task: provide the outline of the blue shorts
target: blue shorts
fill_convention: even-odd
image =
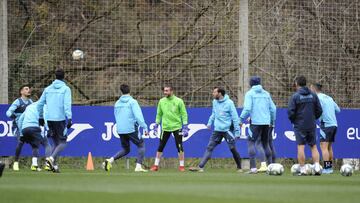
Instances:
[[[337,128],[336,126],[324,127],[326,126],[321,126],[320,129],[320,142],[335,142],[335,137],[337,132]]]
[[[316,145],[316,130],[314,129],[306,130],[302,130],[294,129],[295,134],[296,138],[296,141],[298,145],[306,145],[306,144],[310,146]]]
[[[38,127],[28,127],[22,130],[23,137],[22,135],[20,139],[20,140],[25,143],[31,144],[32,148],[39,148],[40,145],[45,141],[41,134],[41,129]]]

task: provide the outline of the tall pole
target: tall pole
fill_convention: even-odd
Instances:
[[[7,0],[0,0],[0,104],[7,104],[8,102],[8,42],[7,15]]]
[[[239,107],[243,105],[245,93],[248,88],[249,75],[249,57],[248,36],[248,17],[249,13],[248,8],[248,0],[240,0],[239,15],[239,76],[238,81],[239,85],[238,92],[238,102],[237,104]]]

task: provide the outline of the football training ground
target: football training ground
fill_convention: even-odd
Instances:
[[[126,203],[133,202],[145,203],[150,202],[180,202],[184,203],[197,202],[211,203],[230,202],[258,202],[262,203],[267,202],[296,202],[313,203],[318,202],[331,203],[360,202],[360,174],[355,174],[351,177],[343,177],[339,174],[301,177],[292,176],[289,172],[281,176],[270,176],[263,174],[251,175],[237,173],[231,170],[219,169],[209,169],[204,173],[178,172],[174,169],[165,169],[155,173],[137,173],[127,170],[114,170],[109,173],[99,170],[88,172],[81,170],[64,170],[59,174],[44,172],[32,172],[25,169],[17,173],[7,169],[0,180],[0,203],[20,202],[24,203],[73,202],[122,202]]]

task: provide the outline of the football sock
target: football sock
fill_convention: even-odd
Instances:
[[[332,161],[324,161],[324,168],[327,169],[332,168]]]
[[[142,165],[138,163],[136,163],[136,168],[142,168]]]
[[[34,166],[38,166],[38,161],[37,163],[38,158],[37,157],[33,157],[32,160],[32,165]]]
[[[160,158],[156,157],[155,159],[155,163],[153,163],[157,166],[158,166],[160,162]]]

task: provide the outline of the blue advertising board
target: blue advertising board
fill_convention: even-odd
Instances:
[[[73,126],[68,132],[68,147],[63,151],[62,156],[86,156],[88,152],[92,152],[93,156],[111,156],[121,148],[119,136],[116,132],[115,119],[113,113],[113,107],[103,106],[73,106]],[[360,158],[360,136],[359,132],[360,124],[360,110],[343,110],[338,116],[339,127],[334,148],[335,158]],[[189,136],[183,138],[186,157],[201,157],[205,150],[212,131],[206,128],[206,124],[211,113],[211,108],[188,108],[190,133],[189,131]],[[296,146],[294,134],[292,126],[287,117],[286,109],[278,109],[275,129],[273,133],[274,143],[278,158],[296,158]],[[11,131],[12,121],[4,115],[9,105],[0,105],[0,156],[13,156],[15,151],[17,140]],[[150,131],[148,136],[142,135],[145,141],[146,147],[146,157],[151,157],[155,156],[159,141],[153,130],[156,112],[156,107],[142,107],[145,120],[149,126]],[[242,157],[248,157],[246,135],[248,125],[243,125],[241,138],[237,142],[237,148]],[[223,143],[214,150],[213,158],[223,158],[232,157],[226,143]],[[164,151],[164,157],[177,157],[177,153],[175,145],[174,139],[170,139]],[[30,145],[24,148],[22,154],[27,156],[31,155]],[[130,156],[136,156],[137,152],[136,148],[133,144]],[[310,155],[309,149],[306,155]],[[238,109],[239,114],[242,109]]]

